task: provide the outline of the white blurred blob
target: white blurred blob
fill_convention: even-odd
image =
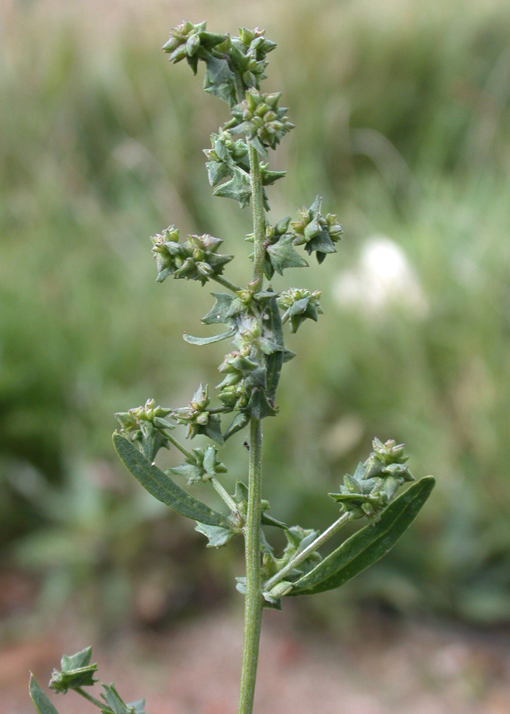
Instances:
[[[338,305],[343,308],[359,309],[367,314],[379,315],[389,308],[398,306],[414,318],[425,318],[429,311],[429,302],[424,294],[417,275],[403,249],[388,237],[380,235],[376,235],[366,240],[363,246],[357,267],[340,272],[333,285],[333,296]]]

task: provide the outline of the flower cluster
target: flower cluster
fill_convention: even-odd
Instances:
[[[176,467],[170,468],[168,472],[185,477],[190,485],[199,481],[206,481],[217,476],[219,474],[227,472],[226,466],[217,459],[218,449],[215,445],[213,445],[193,449],[193,456],[187,457],[185,462]]]
[[[373,442],[374,451],[364,463],[359,463],[355,472],[352,476],[348,474],[344,476],[344,482],[340,487],[340,493],[329,493],[330,497],[341,504],[344,511],[350,512],[352,518],[366,517],[370,520],[377,521],[380,517],[381,512],[395,496],[398,490],[405,482],[414,481],[414,477],[406,466],[407,457],[404,452],[405,444],[396,445],[395,440],[390,440],[383,444],[377,437]]]
[[[191,439],[197,435],[202,434],[219,443],[223,443],[223,439],[221,431],[220,417],[216,414],[212,414],[208,409],[210,401],[208,394],[208,386],[200,385],[187,406],[173,410],[171,415],[179,424],[183,424],[187,426],[186,438]]]
[[[197,73],[198,59],[204,59],[199,50],[209,50],[227,40],[227,35],[210,33],[206,31],[206,22],[199,23],[195,25],[189,21],[185,21],[170,31],[170,38],[162,47],[163,51],[169,54],[169,60],[175,64],[186,58],[195,75]]]
[[[148,399],[146,405],[131,409],[124,413],[116,413],[115,416],[121,426],[120,434],[135,445],[152,462],[160,448],[169,448],[169,440],[166,432],[175,428],[173,424],[167,421],[165,417],[170,414],[171,409],[155,405],[155,399]]]
[[[173,225],[151,238],[153,245],[152,251],[156,261],[158,271],[157,282],[162,282],[170,275],[178,279],[199,280],[203,286],[209,279],[220,276],[226,264],[232,260],[234,256],[218,254],[217,250],[223,241],[207,234],[199,236],[189,234],[185,243],[179,243],[179,231]]]
[[[232,352],[226,355],[222,363],[218,368],[219,372],[226,375],[222,382],[217,387],[219,391],[219,398],[227,408],[239,410],[246,409],[249,403],[251,392],[254,387],[265,387],[266,381],[266,371],[260,364],[249,356],[250,352],[249,346],[245,346],[239,351]]]
[[[267,76],[264,71],[268,63],[266,60],[266,54],[276,48],[276,43],[266,39],[264,36],[264,31],[257,28],[250,30],[246,28],[240,28],[238,37],[231,38],[231,44],[230,55],[232,63],[240,76],[245,87],[250,88],[254,87],[258,89],[262,80]]]
[[[215,196],[236,199],[242,208],[249,204],[252,192],[250,177],[250,171],[248,147],[245,141],[241,139],[234,141],[229,131],[221,131],[220,133],[211,135],[211,149],[204,152],[208,159],[206,163],[210,185],[217,188],[213,192]],[[272,185],[277,180],[285,176],[285,171],[273,171],[269,169],[267,164],[260,164],[261,177],[263,186]],[[269,211],[269,202],[264,190],[263,197],[265,208]]]
[[[296,333],[301,323],[307,319],[318,321],[318,315],[324,313],[320,304],[321,291],[315,291],[311,292],[306,289],[293,288],[280,293],[278,299],[278,305],[284,312],[282,319],[285,322],[290,319],[290,329],[291,333]]]
[[[329,214],[324,218],[321,214],[322,198],[317,196],[315,201],[309,209],[304,209],[300,212],[300,216],[299,220],[291,222],[290,226],[294,239],[294,245],[304,245],[307,252],[310,254],[315,251],[318,263],[322,263],[328,253],[332,253],[336,252],[335,243],[339,241],[343,232],[335,214]]]
[[[277,106],[282,93],[261,93],[256,90],[250,90],[243,101],[232,109],[233,118],[223,127],[233,134],[245,134],[250,142],[261,154],[266,155],[266,146],[274,149],[283,137],[287,133],[294,127],[285,114],[286,108]]]

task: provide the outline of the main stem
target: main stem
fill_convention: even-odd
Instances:
[[[250,423],[249,489],[246,522],[244,531],[245,541],[246,582],[243,651],[238,714],[252,714],[257,670],[263,604],[260,549],[262,478],[262,434],[261,421],[253,418]],[[249,148],[254,232],[254,274],[252,286],[260,290],[263,284],[265,252],[264,244],[265,232],[265,224],[263,202],[263,191],[260,167],[256,150],[250,144]]]

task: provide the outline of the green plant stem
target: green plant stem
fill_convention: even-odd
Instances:
[[[74,689],[75,692],[79,694],[93,704],[103,710],[106,706],[105,702],[102,702],[87,693],[80,687]]]
[[[264,584],[264,589],[268,591],[288,575],[291,571],[305,560],[325,543],[351,519],[351,514],[347,512],[340,516],[335,522],[302,551],[296,554],[284,567],[268,580]]]
[[[181,451],[182,454],[191,459],[194,461],[196,460],[193,454],[189,451],[176,439],[170,434],[168,432],[164,432],[169,440],[177,449]]]
[[[250,425],[250,445],[249,488],[246,525],[244,530],[245,538],[246,582],[244,631],[242,665],[238,714],[252,714],[258,660],[263,600],[261,592],[260,535],[262,464],[262,432],[260,420],[252,419]]]
[[[234,513],[238,513],[238,507],[236,503],[228,493],[220,482],[216,478],[212,477],[210,481],[215,490],[225,503]]]
[[[215,281],[228,289],[233,292],[237,294],[241,289],[241,288],[235,285],[226,279],[221,276],[217,275],[215,275],[211,277]]]
[[[245,543],[246,579],[244,630],[242,664],[238,714],[252,714],[258,661],[260,635],[263,605],[260,548],[262,481],[262,429],[260,420],[252,418],[250,424],[249,486],[246,523],[244,530]],[[265,222],[263,200],[263,189],[259,162],[256,150],[250,144],[249,149],[254,237],[254,270],[252,286],[254,290],[262,288],[264,273],[265,249],[264,245],[265,231]]]
[[[262,288],[264,273],[265,251],[264,241],[265,235],[265,222],[263,200],[263,190],[260,166],[256,149],[249,143],[250,175],[252,194],[253,225],[254,231],[254,271],[253,284],[254,290]]]

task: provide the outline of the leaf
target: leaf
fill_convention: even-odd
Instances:
[[[66,672],[84,667],[90,664],[92,651],[92,647],[88,647],[71,656],[63,655],[61,661],[61,665],[62,671]]]
[[[250,202],[252,192],[250,178],[248,174],[237,167],[233,169],[233,174],[232,178],[219,186],[213,191],[214,196],[230,198],[238,201],[241,208],[246,207]]]
[[[261,515],[261,524],[266,525],[277,527],[281,529],[288,530],[287,524],[276,519],[275,519],[264,512]]]
[[[202,427],[200,432],[206,436],[210,439],[221,445],[225,442],[221,430],[221,419],[219,415],[214,414],[210,414],[208,421],[206,425]]]
[[[229,312],[234,296],[226,293],[210,293],[216,300],[215,304],[211,310],[201,319],[202,323],[207,325],[220,323],[225,324],[229,324],[228,312]]]
[[[227,429],[223,436],[224,442],[231,436],[241,430],[247,426],[250,420],[250,416],[244,412],[241,412],[236,415]]]
[[[38,713],[39,714],[58,714],[58,713],[55,707],[49,699],[43,692],[32,674],[30,675],[29,690],[30,697]]]
[[[267,246],[267,254],[274,270],[281,275],[283,275],[283,270],[287,268],[296,267],[308,267],[307,261],[300,256],[293,248],[293,236],[290,234],[285,234],[275,244]]]
[[[274,402],[281,371],[284,359],[284,339],[282,322],[276,296],[269,301],[268,311],[269,319],[267,326],[276,344],[280,346],[280,351],[275,352],[268,357],[266,369],[267,369],[267,394],[269,399]]]
[[[246,411],[250,414],[252,418],[260,420],[268,416],[275,416],[277,412],[272,404],[268,400],[265,390],[258,388],[252,390],[249,402]]]
[[[209,182],[211,186],[215,187],[218,183],[226,178],[230,178],[232,173],[230,168],[228,164],[223,161],[207,161],[206,164],[208,175]]]
[[[293,596],[318,593],[337,588],[360,573],[385,555],[394,545],[414,520],[429,496],[435,483],[435,478],[428,476],[418,481],[389,505],[381,515],[380,521],[375,525],[368,525],[350,537],[338,548],[312,570],[296,582],[293,589],[288,595]]]
[[[213,95],[225,101],[232,107],[236,104],[235,83],[235,77],[226,59],[213,57],[209,52],[205,57],[206,69],[204,80],[204,90]]]
[[[210,548],[214,547],[217,548],[225,545],[238,533],[232,528],[227,528],[219,526],[212,526],[201,523],[197,523],[195,530],[201,533],[207,537],[209,541],[206,547]]]
[[[115,714],[132,714],[132,711],[121,698],[113,684],[109,685],[102,684],[103,688],[105,689],[105,693],[101,695],[110,709]]]
[[[180,488],[170,477],[148,461],[133,445],[118,433],[114,433],[113,438],[114,445],[120,459],[133,476],[137,479],[146,490],[158,500],[169,506],[182,515],[205,524],[210,525],[229,527],[229,522],[226,517],[212,509]]]
[[[187,343],[200,346],[212,344],[223,340],[233,336],[236,332],[236,328],[234,327],[226,332],[208,337],[197,337],[184,333],[183,338]]]

